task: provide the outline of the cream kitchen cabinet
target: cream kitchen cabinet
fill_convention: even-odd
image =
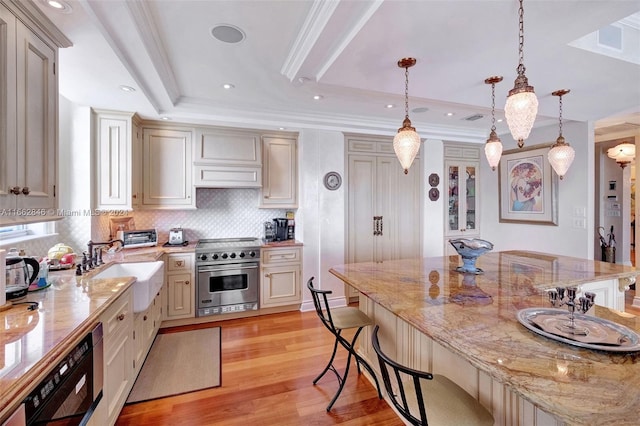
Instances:
[[[421,202],[420,157],[416,158],[408,174],[404,174],[402,168],[394,154],[390,138],[382,138],[347,136],[348,155],[347,196],[348,209],[347,232],[347,263],[374,262],[421,256]],[[349,286],[345,286],[345,293],[350,298],[356,297],[358,293]]]
[[[143,187],[142,208],[169,209],[195,209],[195,191],[192,181],[192,130],[188,128],[148,127],[144,126],[143,131],[142,168],[143,175],[142,179]]]
[[[141,149],[140,118],[134,113],[97,110],[92,110],[92,121],[95,143],[94,165],[96,180],[96,186],[94,192],[95,199],[93,205],[98,209],[117,209],[130,210],[139,206],[141,197],[141,172],[140,153]]]
[[[445,214],[445,254],[458,254],[448,242],[448,238],[456,238],[460,237],[471,238],[480,236],[479,222],[480,224],[479,212],[476,208],[479,204],[479,173],[480,149],[476,146],[472,146],[461,144],[444,144],[445,170],[444,182],[445,186],[444,202]]]
[[[293,137],[269,136],[265,135],[262,139],[263,164],[262,173],[262,187],[260,201],[260,207],[265,208],[298,208],[297,147],[297,139]]]
[[[195,317],[195,289],[194,270],[195,254],[191,253],[185,253],[183,254],[167,254],[166,265],[166,313],[163,319],[169,320]]]
[[[136,375],[139,373],[159,329],[161,321],[160,315],[162,302],[162,290],[160,290],[155,297],[151,304],[146,311],[134,314],[134,331],[133,338],[135,343],[134,360],[134,370]]]
[[[57,175],[56,165],[57,155],[57,108],[58,84],[56,72],[57,48],[70,46],[70,42],[47,21],[49,28],[39,22],[30,22],[21,10],[10,10],[9,7],[19,9],[29,6],[17,4],[0,5],[0,66],[0,91],[2,98],[0,109],[0,209],[51,209],[57,207],[56,183]]]
[[[101,316],[104,334],[104,378],[103,399],[100,403],[103,407],[107,421],[103,424],[113,425],[117,418],[135,381],[134,356],[135,345],[133,339],[134,322],[133,305],[133,293],[130,288],[118,298]]]
[[[260,187],[262,183],[262,151],[260,134],[255,132],[207,127],[201,127],[195,129],[196,139],[194,157],[194,186],[199,187],[238,188]]]
[[[300,304],[302,300],[302,279],[301,275],[302,265],[302,247],[297,247],[275,248],[263,248],[261,251],[261,277],[260,308],[266,308],[291,305],[296,304]]]

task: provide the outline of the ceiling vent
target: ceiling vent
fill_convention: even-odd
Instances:
[[[476,114],[469,116],[462,119],[462,120],[469,121],[475,121],[480,119],[484,117],[484,115],[480,114]]]

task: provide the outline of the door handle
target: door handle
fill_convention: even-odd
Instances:
[[[382,235],[383,225],[382,221],[384,217],[380,216],[374,216],[373,219],[373,226],[374,230],[373,231],[373,235],[376,236]]]

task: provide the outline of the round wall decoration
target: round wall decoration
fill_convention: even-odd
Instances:
[[[342,179],[339,173],[335,172],[331,171],[333,172],[328,172],[324,177],[324,186],[329,190],[336,190],[340,187],[342,183]]]
[[[434,187],[430,189],[428,194],[431,201],[435,201],[438,200],[439,196],[439,189]]]
[[[433,187],[437,186],[439,183],[439,177],[436,173],[432,173],[429,177],[428,180],[430,185]]]

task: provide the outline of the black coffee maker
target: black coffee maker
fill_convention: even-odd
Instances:
[[[285,218],[275,218],[273,220],[275,224],[275,241],[283,241],[289,239],[289,228],[288,226],[289,220]]]

